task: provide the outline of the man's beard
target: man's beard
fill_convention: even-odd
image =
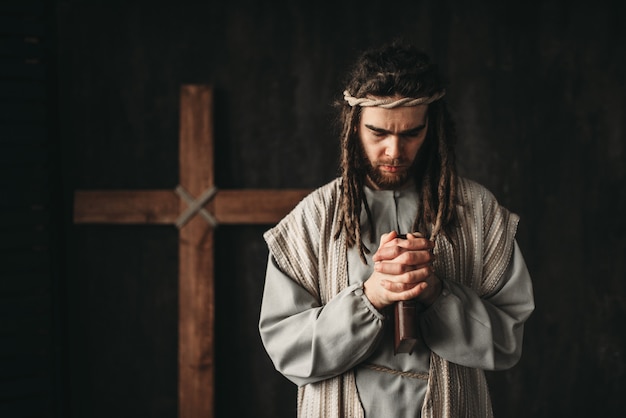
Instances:
[[[378,161],[372,162],[365,156],[364,156],[368,179],[378,188],[385,190],[390,190],[400,188],[406,184],[414,170],[412,165],[406,162],[397,159],[386,161]],[[396,173],[385,172],[381,170],[381,166],[396,166],[403,167]]]

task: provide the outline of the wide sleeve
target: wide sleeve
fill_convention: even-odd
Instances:
[[[524,323],[534,309],[534,300],[531,279],[518,245],[515,241],[510,261],[502,279],[500,287],[493,293],[482,298],[478,296],[477,292],[462,284],[449,280],[443,280],[443,290],[441,296],[420,317],[420,324],[424,340],[430,349],[445,360],[464,366],[490,370],[508,369],[517,363],[521,355]]]
[[[277,370],[294,383],[300,386],[340,375],[368,357],[376,347],[382,335],[384,317],[373,307],[363,292],[362,287],[356,285],[348,286],[322,306],[316,297],[279,269],[270,252],[261,309],[259,327],[261,338],[267,352]]]

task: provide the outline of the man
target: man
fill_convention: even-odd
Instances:
[[[515,238],[518,217],[499,205],[491,193],[475,182],[457,176],[454,155],[455,132],[443,98],[445,93],[435,66],[429,63],[428,56],[410,47],[396,43],[362,54],[350,76],[341,106],[342,133],[341,177],[311,193],[284,219],[264,235],[270,251],[259,325],[262,341],[277,370],[298,385],[298,415],[304,417],[491,417],[491,403],[483,370],[500,370],[515,366],[521,355],[523,324],[534,309],[531,281]],[[420,309],[417,322],[420,338],[411,353],[397,353],[394,343],[393,306],[397,301],[417,301]]]

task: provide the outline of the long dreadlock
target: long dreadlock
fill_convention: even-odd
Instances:
[[[416,158],[413,177],[420,199],[412,230],[422,232],[433,241],[439,233],[447,236],[456,219],[455,210],[457,175],[454,148],[456,134],[453,122],[448,112],[444,98],[429,103],[428,112],[429,125],[426,139]],[[440,97],[443,88],[436,65],[430,63],[427,55],[411,46],[395,41],[389,45],[363,53],[350,73],[346,85],[346,93],[354,98],[388,98],[392,97],[415,98]],[[343,101],[338,103],[341,110],[341,163],[342,190],[339,225],[335,239],[345,230],[347,246],[351,248],[357,244],[361,258],[365,262],[365,253],[369,252],[363,243],[360,221],[361,208],[364,207],[368,218],[370,239],[374,238],[374,222],[364,194],[363,188],[367,173],[367,162],[363,154],[357,129],[362,109],[360,105],[353,106]]]

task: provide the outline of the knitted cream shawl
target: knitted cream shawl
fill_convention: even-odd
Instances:
[[[312,193],[276,226],[263,235],[280,268],[313,295],[322,306],[348,285],[347,252],[344,233],[336,240],[332,237],[337,229],[341,179],[336,179]],[[466,179],[460,179],[458,189],[459,204],[456,208],[461,226],[453,230],[451,238],[457,244],[454,248],[446,238],[438,237],[435,249],[437,256],[435,267],[437,275],[448,280],[454,280],[472,288],[482,297],[490,295],[498,289],[512,252],[518,217],[499,205],[491,193],[478,184]],[[431,352],[428,387],[422,408],[422,417],[469,417],[484,418],[492,416],[491,403],[483,370],[469,368],[450,363]],[[351,418],[363,417],[364,413],[358,396],[353,370],[339,376],[301,387],[298,391],[298,417]]]

